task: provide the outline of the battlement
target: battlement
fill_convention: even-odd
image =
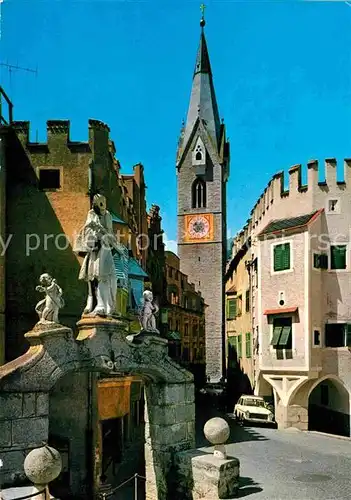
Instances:
[[[351,195],[351,158],[344,159],[339,172],[341,178],[338,178],[337,172],[338,162],[336,158],[326,158],[323,162],[313,159],[307,162],[305,171],[307,180],[306,185],[302,182],[304,166],[300,164],[293,165],[288,171],[288,184],[285,183],[286,175],[284,171],[280,171],[273,175],[263,192],[256,202],[250,213],[250,217],[243,229],[237,233],[233,241],[232,258],[247,247],[251,233],[262,229],[270,220],[308,213],[316,209],[323,208],[323,196],[338,196],[342,194]]]
[[[334,158],[328,158],[324,160],[324,164],[320,164],[317,160],[311,160],[307,162],[307,184],[302,184],[302,171],[303,167],[301,164],[293,165],[288,171],[288,189],[285,185],[285,175],[284,171],[277,172],[272,178],[251,211],[252,222],[257,225],[269,209],[271,205],[285,199],[299,203],[303,199],[318,192],[325,191],[346,190],[351,184],[351,159],[345,159],[343,165],[343,179],[337,179],[337,160]]]
[[[99,131],[105,131],[109,133],[110,131],[110,129],[108,125],[101,121],[93,119],[89,119],[89,128]]]
[[[23,144],[35,151],[36,147],[49,147],[51,140],[55,143],[61,142],[65,144],[70,148],[82,149],[85,151],[89,150],[89,143],[95,132],[105,132],[106,136],[107,146],[113,156],[116,151],[115,144],[109,137],[110,129],[107,124],[97,120],[89,119],[88,123],[89,137],[89,141],[72,141],[70,138],[70,120],[48,120],[46,123],[47,141],[40,143],[30,141],[30,121],[14,121],[11,123],[11,127]]]

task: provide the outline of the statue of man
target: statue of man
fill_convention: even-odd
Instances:
[[[36,312],[38,313],[40,322],[53,322],[58,323],[58,315],[59,309],[65,306],[64,300],[62,296],[63,295],[62,290],[54,278],[53,278],[47,273],[45,273],[40,276],[39,281],[40,285],[36,287],[36,291],[45,293],[45,298],[38,302],[35,308]]]
[[[115,312],[116,306],[117,280],[116,272],[113,257],[113,253],[118,252],[121,256],[122,253],[116,237],[113,232],[113,227],[111,214],[106,208],[106,198],[102,195],[98,194],[93,197],[92,209],[88,213],[87,219],[85,224],[77,238],[75,251],[81,254],[83,249],[85,255],[83,263],[80,270],[79,279],[88,282],[88,297],[84,313],[95,316],[112,317]]]

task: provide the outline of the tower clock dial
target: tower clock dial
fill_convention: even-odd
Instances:
[[[194,239],[200,239],[205,238],[209,235],[210,229],[210,224],[208,220],[203,216],[198,215],[200,216],[195,216],[190,219],[188,227],[188,234]]]

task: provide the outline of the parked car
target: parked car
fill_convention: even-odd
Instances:
[[[234,415],[237,422],[242,425],[246,423],[265,423],[274,424],[274,414],[271,410],[269,406],[262,397],[250,395],[242,395],[239,399],[237,403],[234,408]]]

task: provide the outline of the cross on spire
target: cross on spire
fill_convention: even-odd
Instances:
[[[202,17],[200,22],[200,26],[203,28],[205,25],[205,11],[206,7],[205,4],[201,4],[200,7],[200,9],[202,13]]]

